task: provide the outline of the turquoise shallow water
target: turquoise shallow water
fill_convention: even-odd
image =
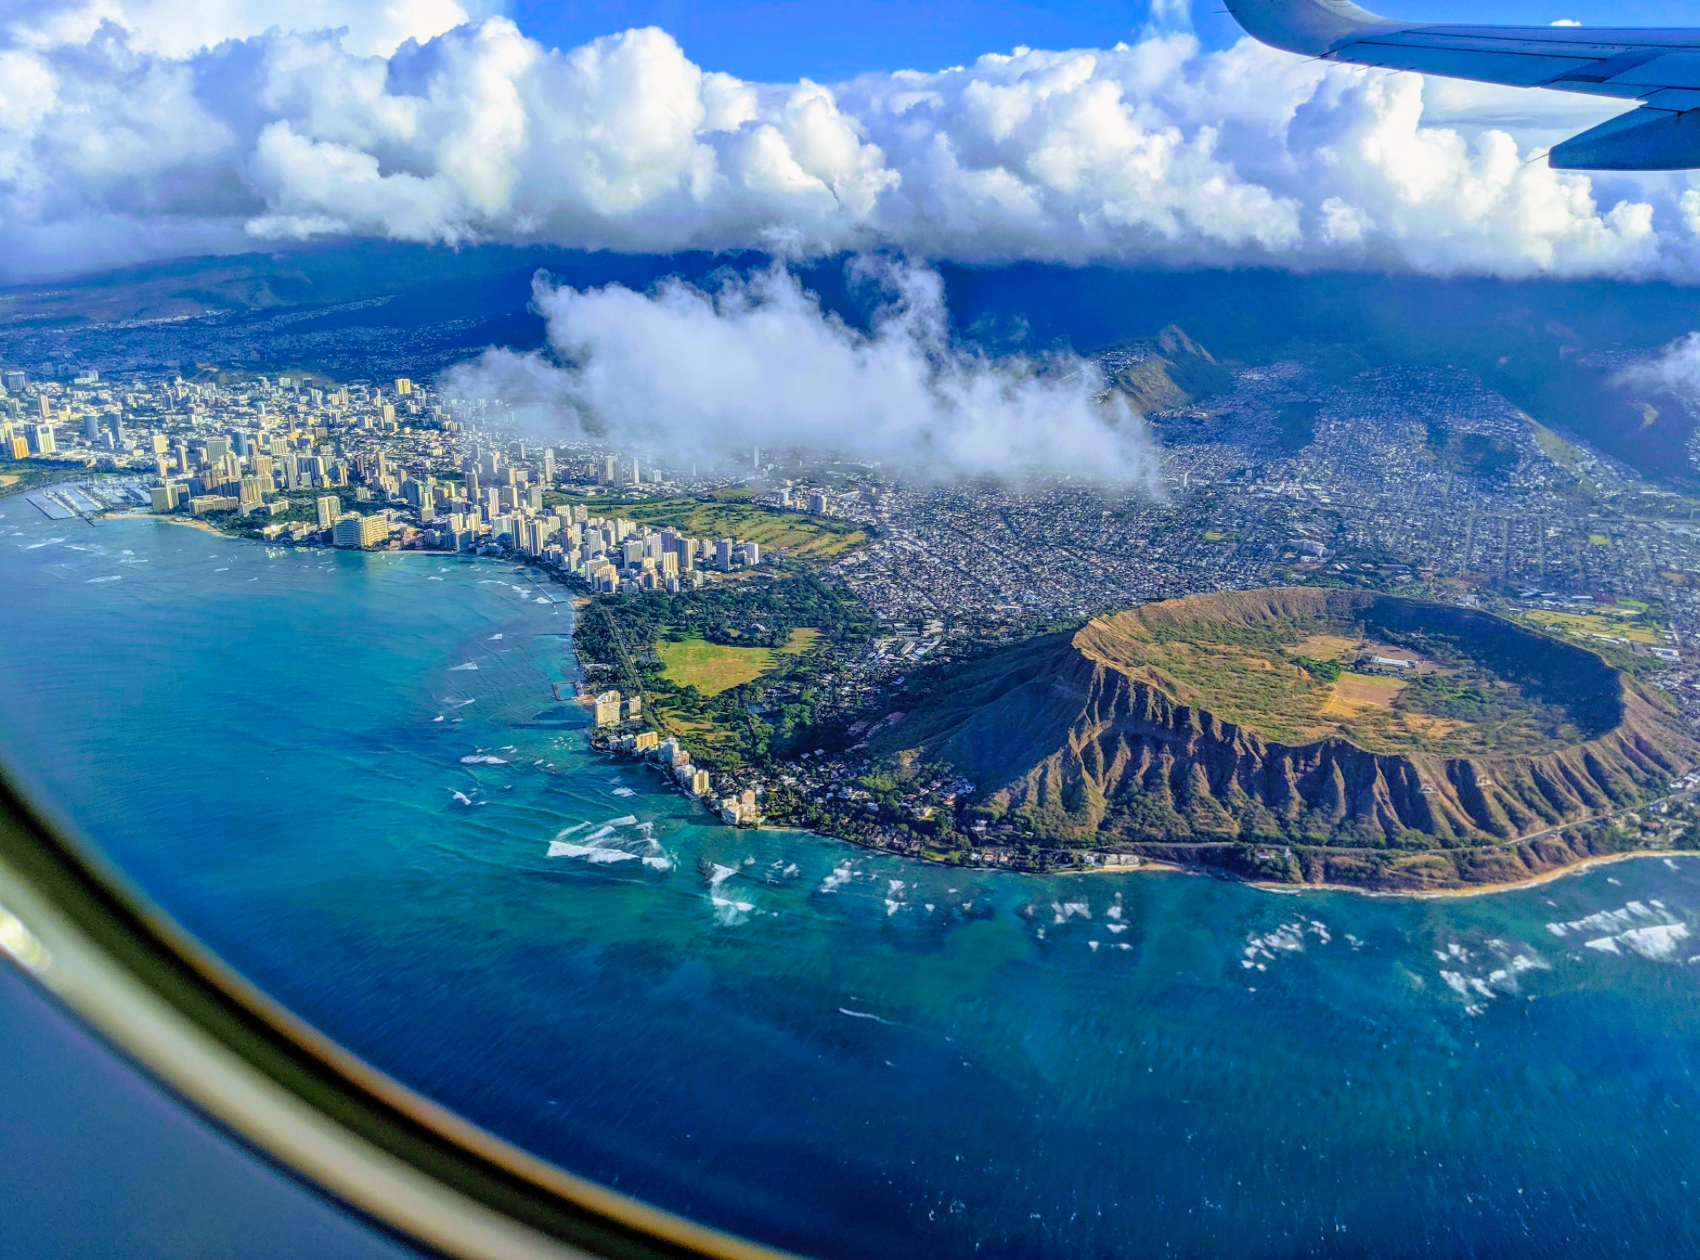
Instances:
[[[708,1222],[822,1256],[1675,1256],[1699,1251],[1700,861],[1623,862],[1522,892],[1422,904],[1328,893],[1281,895],[1179,874],[1039,878],[929,868],[791,832],[740,833],[713,825],[645,769],[615,767],[585,751],[582,709],[550,700],[548,681],[573,678],[564,594],[495,562],[277,551],[147,519],[52,524],[16,498],[0,502],[0,754],[161,906],[264,988],[390,1073],[559,1163]],[[622,860],[544,856],[553,838],[580,845],[607,826]]]

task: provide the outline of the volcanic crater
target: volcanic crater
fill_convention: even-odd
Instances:
[[[1119,851],[1232,868],[1238,874],[1285,880],[1415,888],[1523,878],[1591,855],[1587,835],[1564,829],[1663,794],[1673,779],[1700,763],[1700,745],[1674,721],[1671,706],[1594,653],[1482,611],[1368,592],[1315,588],[1270,589],[1189,596],[1099,617],[1075,632],[1046,635],[951,668],[899,725],[883,733],[873,750],[902,763],[947,763],[978,784],[975,809],[992,826],[1012,824],[1041,844]]]

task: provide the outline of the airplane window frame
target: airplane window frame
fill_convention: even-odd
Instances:
[[[776,1260],[789,1254],[729,1235],[635,1200],[527,1154],[379,1072],[292,1015],[220,962],[135,891],[88,847],[64,835],[0,768],[0,954],[191,1107],[288,1172],[416,1247],[462,1260],[617,1258],[621,1260]]]

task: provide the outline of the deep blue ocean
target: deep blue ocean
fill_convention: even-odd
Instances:
[[[1039,878],[928,867],[806,835],[721,828],[645,769],[612,765],[586,750],[584,709],[552,700],[549,683],[576,677],[567,592],[498,562],[270,549],[147,518],[52,523],[17,497],[0,502],[0,756],[161,908],[267,991],[382,1069],[560,1165],[717,1226],[823,1257],[1675,1257],[1700,1253],[1700,861],[1624,861],[1520,892],[1431,901],[1270,892],[1178,873]]]

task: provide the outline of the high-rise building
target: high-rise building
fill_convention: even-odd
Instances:
[[[89,412],[84,418],[84,437],[91,443],[98,440],[100,433],[100,415],[95,412]]]
[[[809,513],[817,515],[826,515],[828,508],[828,502],[825,494],[816,492],[809,495],[807,509]]]
[[[253,476],[242,476],[238,482],[238,498],[240,510],[245,514],[261,506],[264,499],[264,488],[261,477]]]
[[[598,479],[599,484],[610,485],[615,484],[617,479],[617,467],[618,461],[617,456],[609,455],[604,458],[599,474]]]
[[[332,495],[326,495],[316,499],[316,516],[318,529],[329,529],[334,527],[341,507],[339,497]]]
[[[621,694],[616,690],[609,690],[595,697],[595,725],[600,726],[618,725],[621,719]]]
[[[364,516],[348,514],[335,521],[333,532],[333,544],[340,548],[364,548],[372,546],[387,539],[389,534],[389,523],[384,517],[377,515]]]
[[[51,400],[43,393],[37,397],[37,410],[39,419],[50,420],[53,414]]]
[[[27,387],[27,375],[24,371],[16,370],[6,370],[0,377],[0,383],[8,392],[21,393]]]
[[[180,495],[181,486],[170,482],[154,487],[150,490],[151,510],[155,513],[164,514],[175,510],[181,501]]]
[[[390,522],[382,516],[372,515],[361,518],[361,546],[368,547],[387,540],[390,534]]]
[[[733,551],[733,540],[728,537],[715,541],[715,557],[716,567],[723,572],[730,571],[732,567]]]
[[[411,395],[414,391],[414,384],[410,378],[395,378],[394,385],[395,392],[399,396],[406,396]]]
[[[542,466],[543,478],[546,483],[553,484],[556,474],[556,460],[552,448],[545,448],[542,454]]]
[[[746,564],[752,566],[759,565],[761,561],[760,545],[753,541],[748,541],[743,544]]]
[[[541,556],[555,530],[555,517],[526,519],[521,526],[524,535],[523,548],[530,555]]]
[[[230,438],[225,436],[207,438],[205,444],[207,462],[214,465],[221,464],[227,455],[231,454],[232,446]]]
[[[56,453],[56,441],[52,424],[43,423],[28,426],[26,430],[29,451],[38,455],[46,455]]]
[[[631,458],[629,484],[635,486],[641,485],[641,475],[639,461],[635,455]]]

